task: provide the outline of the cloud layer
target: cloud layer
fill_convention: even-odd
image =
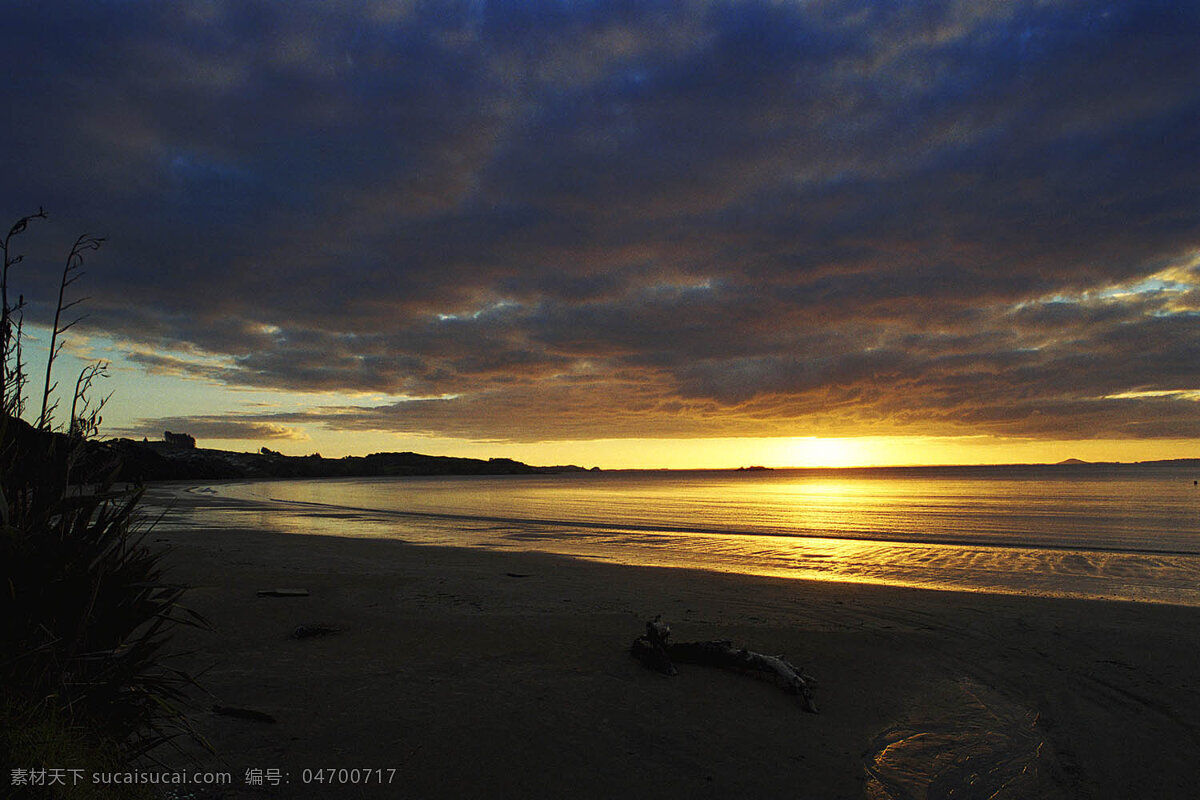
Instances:
[[[765,2],[239,3],[79,3],[11,8],[0,42],[10,81],[3,91],[16,123],[2,132],[10,217],[44,204],[65,230],[101,229],[113,240],[92,291],[92,326],[132,343],[131,359],[190,379],[282,391],[387,394],[393,402],[230,419],[241,430],[286,432],[297,423],[502,440],[964,432],[1054,438],[1200,438],[1200,93],[1200,10],[1179,2],[943,3]]]

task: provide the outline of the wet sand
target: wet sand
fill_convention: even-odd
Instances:
[[[209,619],[213,631],[181,631],[174,646],[197,650],[185,660],[212,696],[198,697],[195,724],[219,752],[201,767],[231,771],[235,785],[219,789],[190,786],[188,796],[200,798],[483,797],[642,797],[879,798],[922,797],[1169,798],[1194,796],[1200,781],[1200,609],[1158,605],[1030,598],[748,577],[707,572],[598,564],[539,554],[414,546],[400,542],[240,530],[185,530],[161,526],[150,539],[168,550],[169,578],[192,586],[185,603]],[[628,655],[629,643],[656,614],[671,624],[676,641],[723,639],[766,653],[783,654],[818,680],[816,715],[766,680],[686,664],[674,679],[647,670]],[[364,785],[305,783],[305,770],[381,770]],[[280,786],[247,786],[246,770],[279,770]],[[212,704],[267,713],[274,723],[214,713]],[[307,597],[259,597],[260,589],[304,588]],[[330,635],[290,638],[300,625],[339,629]]]

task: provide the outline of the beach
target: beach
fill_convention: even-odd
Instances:
[[[197,755],[199,768],[229,772],[231,786],[192,786],[178,797],[765,797],[769,798],[1008,797],[1188,797],[1200,781],[1200,609],[1180,606],[990,595],[603,564],[537,553],[422,546],[388,540],[280,533],[269,530],[171,528],[168,521],[151,532],[150,544],[167,549],[168,579],[190,585],[185,604],[208,619],[212,630],[181,629],[173,648],[195,651],[178,663],[201,674],[192,721],[218,753]],[[817,680],[815,715],[766,679],[685,664],[672,679],[646,669],[629,655],[629,643],[659,614],[676,641],[725,640],[767,654],[783,654]],[[304,590],[302,596],[259,596],[276,588]],[[218,712],[213,708],[248,710],[272,719]]]

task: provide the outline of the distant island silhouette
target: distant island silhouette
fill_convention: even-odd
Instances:
[[[236,452],[196,447],[193,439],[185,434],[168,433],[162,441],[110,440],[99,445],[110,453],[118,464],[119,479],[133,482],[194,479],[366,477],[403,476],[555,474],[594,471],[575,465],[536,466],[507,458],[483,459],[425,455],[412,452],[383,452],[362,456],[326,458],[319,455],[289,456],[263,447],[258,453]]]

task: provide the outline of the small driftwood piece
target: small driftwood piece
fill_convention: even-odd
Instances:
[[[309,596],[309,591],[305,589],[279,588],[275,589],[266,589],[257,591],[257,597],[305,597]]]
[[[211,707],[213,712],[221,715],[234,717],[252,721],[268,723],[275,723],[276,719],[269,714],[251,709],[215,704]]]
[[[813,713],[817,711],[813,698],[814,679],[804,674],[782,656],[772,656],[734,647],[730,641],[707,641],[680,643],[670,643],[670,627],[657,619],[646,624],[646,633],[633,641],[630,653],[647,667],[669,676],[678,675],[676,662],[718,667],[746,672],[763,673],[774,677],[784,690],[797,695],[804,709]]]

